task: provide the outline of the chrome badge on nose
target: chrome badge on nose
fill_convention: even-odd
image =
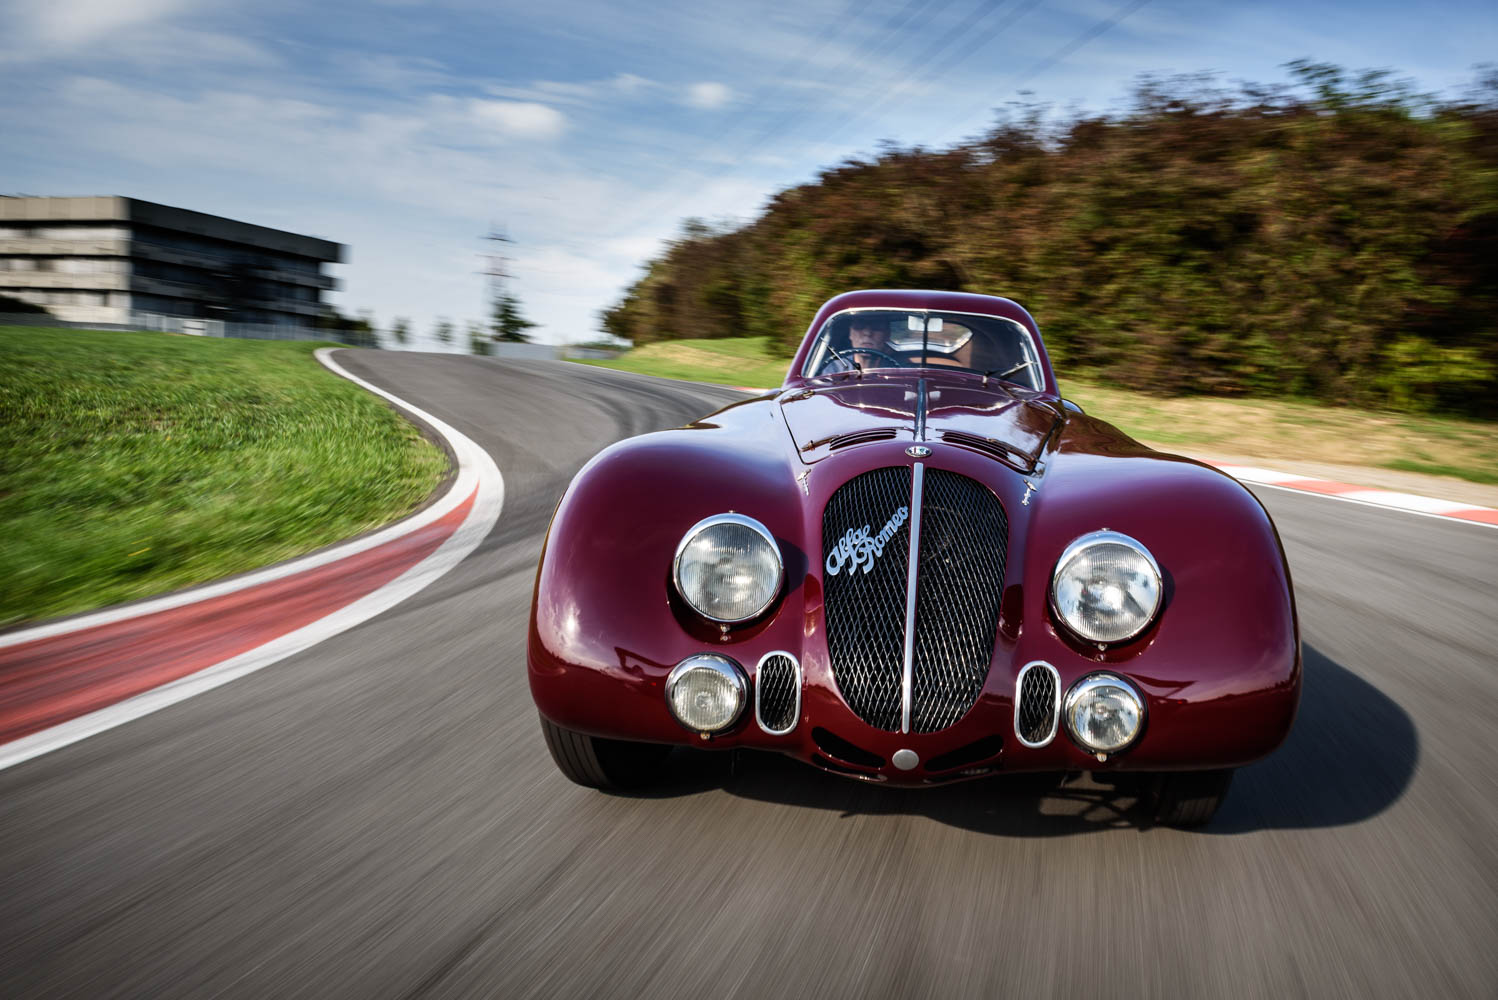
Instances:
[[[922,458],[929,457],[932,452],[928,446],[920,445],[912,445],[906,449],[907,455],[914,458]]]

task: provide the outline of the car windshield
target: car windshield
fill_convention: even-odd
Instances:
[[[810,351],[803,376],[813,377],[857,369],[866,370],[901,368],[953,368],[1001,378],[1037,390],[1043,387],[1038,353],[1029,332],[1017,322],[992,316],[949,312],[874,309],[854,309],[835,314],[822,326]]]

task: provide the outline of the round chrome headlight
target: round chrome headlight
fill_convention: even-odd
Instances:
[[[1160,607],[1163,591],[1159,566],[1141,543],[1126,535],[1108,530],[1085,534],[1071,543],[1058,560],[1051,584],[1051,604],[1057,616],[1077,636],[1095,643],[1115,643],[1134,638],[1148,626]]]
[[[740,514],[722,514],[705,519],[692,527],[678,545],[673,566],[673,581],[678,593],[697,613],[714,622],[728,624],[746,622],[758,616],[772,603],[780,589],[783,577],[783,562],[774,538],[760,522]]]
[[[731,659],[713,654],[698,654],[681,661],[669,674],[666,683],[666,696],[671,712],[680,723],[691,730],[703,733],[717,732],[729,727],[740,717],[747,702],[748,685],[741,669]]]
[[[1066,697],[1064,713],[1067,728],[1076,742],[1093,753],[1113,753],[1130,745],[1139,734],[1144,718],[1144,700],[1129,682],[1115,675],[1101,673],[1088,676],[1076,683]]]

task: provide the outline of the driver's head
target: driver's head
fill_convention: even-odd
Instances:
[[[882,350],[887,346],[888,338],[887,323],[867,314],[855,314],[850,321],[849,331],[851,346],[855,349],[873,349]]]

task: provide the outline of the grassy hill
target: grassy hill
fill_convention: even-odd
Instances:
[[[0,626],[75,612],[181,588],[286,559],[389,522],[419,506],[441,480],[447,464],[440,451],[378,399],[326,370],[312,357],[317,344],[195,338],[164,334],[0,327],[0,580]]]

